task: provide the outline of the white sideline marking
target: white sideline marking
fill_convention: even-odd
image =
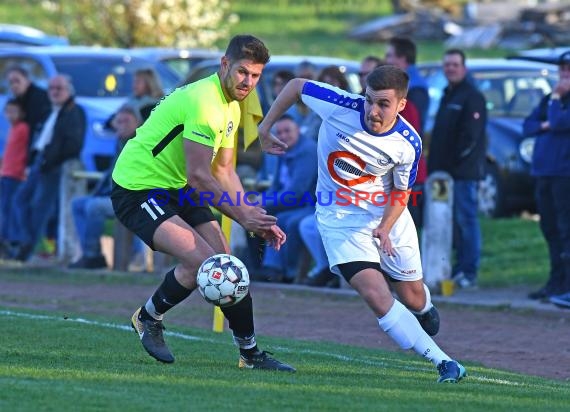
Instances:
[[[19,312],[0,310],[0,315],[18,317],[36,320],[46,320],[59,321],[72,322],[114,329],[132,332],[132,328],[129,326],[97,321],[89,320],[81,318],[69,318],[41,315],[37,315]],[[165,331],[163,335],[177,337],[185,340],[200,341],[215,342],[214,340],[185,334],[176,332]]]
[[[53,316],[32,314],[5,310],[0,310],[0,316],[17,317],[35,320],[43,320],[73,322],[83,324],[131,332],[131,327],[129,326],[105,322],[94,321],[81,318],[66,318]],[[354,363],[355,362],[371,366],[385,367],[389,366],[384,362],[352,357],[328,352],[309,350],[293,350],[283,347],[278,347],[278,349],[291,353],[302,353],[323,356],[333,358],[337,360]],[[511,386],[526,386],[526,384],[497,378],[490,378],[483,376],[473,376],[469,375],[467,379],[488,383]],[[176,332],[165,331],[164,335],[192,341],[203,341],[224,344],[216,340],[194,336]],[[413,371],[432,371],[432,368],[426,368],[410,366],[400,366],[401,369]]]

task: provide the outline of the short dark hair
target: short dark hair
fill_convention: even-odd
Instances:
[[[460,56],[463,66],[465,66],[466,60],[466,56],[463,50],[456,48],[451,48],[453,49],[449,49],[444,52],[444,56],[448,55],[452,55],[455,54]]]
[[[6,101],[5,106],[5,107],[9,105],[13,106],[17,106],[23,113],[25,111],[24,106],[21,100],[17,98],[10,98]]]
[[[23,66],[17,65],[10,65],[5,71],[5,73],[6,77],[9,73],[14,72],[16,72],[23,76],[24,78],[29,79],[30,75],[28,71]]]
[[[278,70],[273,76],[273,80],[278,79],[282,79],[286,83],[295,78],[295,76],[293,72],[289,70]]]
[[[569,50],[560,55],[558,61],[558,65],[561,65],[570,64],[570,50]]]
[[[367,76],[366,81],[367,86],[376,91],[381,90],[387,90],[394,89],[397,95],[400,99],[406,96],[407,94],[409,82],[409,77],[407,73],[398,67],[391,65],[385,65],[376,68]]]
[[[303,60],[296,66],[295,71],[295,76],[298,77],[305,78],[310,80],[314,80],[317,76],[317,67],[311,62],[307,60]]]
[[[285,120],[289,120],[297,124],[297,123],[293,117],[289,114],[285,113],[287,114],[284,114],[280,117],[278,118],[276,122],[285,121]]]
[[[230,41],[226,50],[225,55],[229,60],[233,62],[244,59],[247,59],[259,64],[266,64],[270,58],[269,52],[264,43],[259,39],[251,35],[235,35]]]
[[[348,82],[345,76],[341,71],[338,66],[334,65],[329,65],[322,69],[319,75],[317,81],[324,82],[327,76],[332,78],[338,83],[338,87],[348,92],[349,86]]]
[[[124,113],[132,115],[137,121],[139,124],[142,123],[143,119],[141,112],[142,108],[140,110],[128,103],[124,103],[116,112],[115,115],[119,113]]]
[[[367,62],[373,62],[375,65],[377,67],[385,63],[384,62],[381,58],[373,55],[369,55],[362,59],[362,63]]]
[[[397,56],[401,57],[403,56],[408,64],[415,64],[417,56],[417,48],[415,43],[411,39],[404,37],[394,37],[389,40],[389,44],[393,47]]]

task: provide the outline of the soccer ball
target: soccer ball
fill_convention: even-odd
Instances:
[[[217,254],[205,260],[201,265],[198,271],[197,278],[198,287],[199,291],[206,301],[220,307],[224,307],[233,305],[239,302],[247,295],[250,281],[248,272],[244,264],[239,259],[232,255],[226,254]]]

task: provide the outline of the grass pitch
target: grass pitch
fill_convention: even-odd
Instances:
[[[204,330],[181,328],[167,332],[167,339],[178,360],[172,365],[159,364],[147,355],[128,325],[94,317],[86,319],[66,318],[58,313],[24,311],[0,308],[2,343],[0,347],[0,411],[48,411],[52,410],[97,411],[119,410],[124,411],[149,409],[207,411],[213,410],[256,411],[360,411],[405,410],[438,411],[459,408],[463,411],[547,410],[552,411],[567,411],[570,387],[564,383],[485,368],[471,364],[466,365],[470,376],[457,385],[435,383],[437,375],[432,365],[416,356],[328,343],[314,343],[260,337],[263,348],[274,352],[279,359],[293,364],[298,370],[296,374],[243,370],[237,369],[237,353],[228,333],[218,334]]]

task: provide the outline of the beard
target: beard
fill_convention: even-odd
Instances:
[[[252,89],[249,89],[245,86],[235,85],[231,77],[228,72],[222,80],[223,87],[230,98],[237,101],[242,101],[248,96]]]

